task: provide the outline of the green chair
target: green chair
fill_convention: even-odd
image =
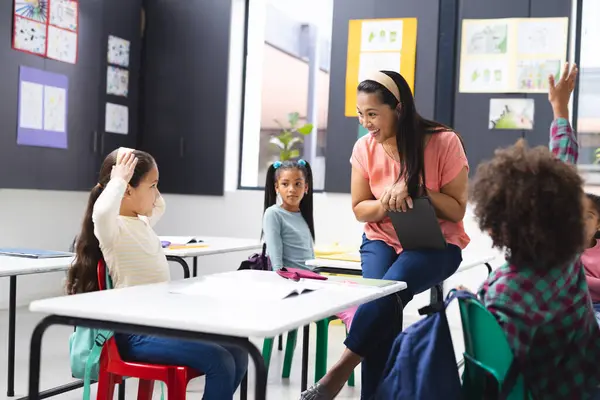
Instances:
[[[463,376],[463,391],[466,399],[479,399],[484,398],[484,394],[486,379],[493,377],[497,383],[498,393],[506,377],[509,368],[513,360],[513,355],[504,332],[493,315],[478,301],[474,299],[458,299],[465,344],[465,351],[464,355],[465,365]],[[519,376],[509,395],[507,400],[524,400],[532,398],[526,389],[522,376]]]
[[[316,322],[317,327],[316,348],[315,377],[315,382],[321,379],[325,374],[327,370],[327,360],[328,350],[327,348],[329,323],[338,317],[331,317]],[[284,365],[283,364],[282,378],[289,378],[291,371],[293,356],[296,345],[298,335],[297,330],[288,332],[285,348]],[[263,348],[262,353],[267,371],[268,371],[274,343],[274,338],[266,338],[263,343]],[[348,381],[348,385],[353,387],[355,383],[354,378],[354,371]]]

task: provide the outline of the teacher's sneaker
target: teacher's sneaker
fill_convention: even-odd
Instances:
[[[300,400],[332,400],[334,397],[329,394],[324,386],[318,383],[312,386],[305,391],[301,393]]]

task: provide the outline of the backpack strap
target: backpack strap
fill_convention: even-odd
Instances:
[[[106,330],[99,330],[94,340],[94,344],[87,358],[84,373],[84,381],[83,400],[90,400],[90,394],[91,376],[92,368],[97,364],[99,360],[101,355],[102,349],[107,340],[113,335],[113,332]]]
[[[261,256],[264,257],[266,257],[266,251],[267,247],[266,243],[267,242],[263,243],[262,248]]]
[[[448,294],[446,300],[442,302],[440,301],[434,303],[421,308],[418,311],[419,315],[431,315],[441,311],[445,310],[448,306],[453,300],[458,298],[467,299],[473,299],[479,301],[476,295],[468,291],[456,290],[451,290]]]

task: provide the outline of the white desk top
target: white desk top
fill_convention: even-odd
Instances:
[[[190,257],[195,257],[222,254],[231,252],[259,250],[263,247],[259,240],[234,238],[215,237],[195,236],[204,241],[198,245],[204,244],[208,247],[194,247],[193,243],[189,248],[173,249],[165,248],[164,251],[167,256]],[[171,236],[168,238],[177,238],[177,236],[173,237]]]
[[[42,259],[7,256],[0,256],[0,277],[32,274],[64,271],[68,270],[75,257],[46,258]]]
[[[241,337],[273,337],[284,332],[333,315],[354,305],[362,304],[407,288],[405,282],[395,282],[382,288],[353,285],[342,285],[326,281],[324,288],[287,299],[264,301],[236,297],[235,293],[222,292],[221,298],[199,294],[191,295],[176,294],[171,292],[204,279],[217,278],[232,281],[255,281],[276,285],[281,282],[290,283],[272,272],[246,270],[225,273],[155,285],[149,285],[95,292],[80,295],[35,301],[30,306],[30,310],[36,312],[106,321],[110,321]]]
[[[347,261],[327,259],[314,259],[306,262],[307,266],[318,267],[339,268],[341,269],[362,270],[360,262]],[[465,251],[463,254],[463,260],[456,273],[463,272],[492,261],[497,257],[491,254],[483,256],[474,256],[470,251]]]

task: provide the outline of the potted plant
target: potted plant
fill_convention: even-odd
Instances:
[[[313,124],[310,123],[300,124],[300,114],[297,112],[288,113],[288,126],[286,127],[277,120],[274,121],[281,127],[281,132],[277,135],[271,136],[270,143],[275,146],[276,146],[279,151],[279,161],[283,161],[292,160],[300,157],[300,150],[295,146],[304,143],[304,138],[302,137],[309,135],[313,129]]]

